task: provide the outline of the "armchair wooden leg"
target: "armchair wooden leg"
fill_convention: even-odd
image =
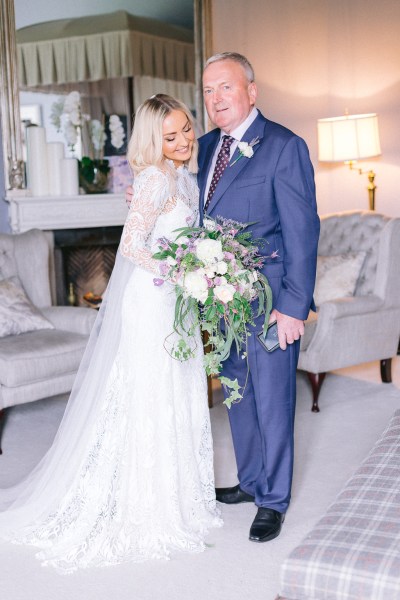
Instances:
[[[308,372],[307,371],[307,375],[312,387],[313,397],[312,412],[318,412],[320,411],[318,403],[319,392],[325,377],[327,373],[320,373],[316,374]]]
[[[384,359],[380,361],[380,366],[381,376],[382,382],[387,383],[391,383],[392,381],[391,367],[392,363],[392,359],[390,358],[388,359]]]
[[[2,439],[2,434],[5,421],[5,409],[1,409],[0,412],[0,456],[2,453],[1,441]]]

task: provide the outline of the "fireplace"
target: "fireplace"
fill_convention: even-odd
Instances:
[[[49,233],[54,238],[56,282],[56,300],[59,305],[67,305],[69,292],[71,286],[75,297],[74,303],[78,305],[87,305],[82,296],[89,292],[100,295],[104,292],[115,261],[115,257],[123,227],[128,211],[124,194],[91,194],[75,196],[41,197],[30,196],[28,190],[14,190],[9,192],[6,199],[9,203],[9,211],[10,223],[13,233],[20,233],[36,227]]]
[[[122,230],[122,226],[98,227],[94,228],[58,230],[54,231],[54,242],[56,285],[56,297],[58,305],[74,304],[78,306],[88,306],[83,296],[89,292],[101,296],[106,287],[113,268]]]

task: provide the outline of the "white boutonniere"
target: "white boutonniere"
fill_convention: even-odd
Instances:
[[[248,143],[246,142],[240,142],[238,143],[239,155],[233,162],[230,166],[232,166],[243,156],[250,159],[253,155],[254,153],[253,146],[259,143],[259,137],[256,137]]]

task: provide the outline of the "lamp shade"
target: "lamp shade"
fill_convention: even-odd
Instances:
[[[331,162],[356,160],[381,155],[378,125],[378,119],[375,113],[369,114],[349,115],[338,117],[318,119],[318,157],[320,161],[327,161]]]

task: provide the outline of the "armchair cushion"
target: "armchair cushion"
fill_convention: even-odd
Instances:
[[[317,270],[315,292],[314,296],[316,305],[319,306],[325,302],[341,298],[353,296],[357,283],[366,255],[366,251],[360,251],[328,256],[318,256],[317,263]]]
[[[45,329],[54,329],[53,324],[45,318],[35,306],[30,302],[17,277],[11,277],[0,281],[0,337],[12,335],[17,335],[31,331]]]
[[[41,311],[46,318],[58,329],[77,333],[89,335],[97,316],[97,312],[96,310],[84,307],[58,306],[52,306],[41,309]]]
[[[2,339],[0,346],[0,386],[13,387],[36,382],[68,373],[75,373],[78,368],[82,355],[87,343],[87,335],[80,334],[54,329],[24,333],[18,336],[10,336]]]

